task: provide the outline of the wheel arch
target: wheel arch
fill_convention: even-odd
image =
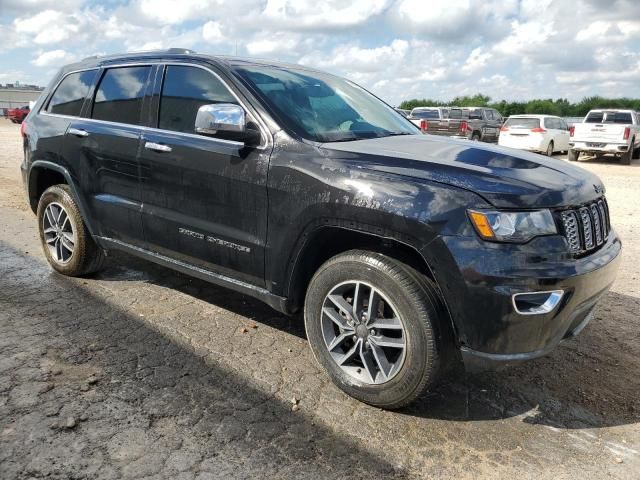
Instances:
[[[29,169],[27,188],[30,207],[33,212],[36,213],[40,197],[48,187],[58,184],[64,184],[68,185],[89,232],[93,235],[94,232],[83,200],[70,173],[65,167],[49,161],[41,160],[36,160],[31,165]]]
[[[457,341],[457,330],[445,298],[432,267],[411,238],[405,235],[387,232],[383,235],[365,230],[343,225],[339,222],[328,222],[303,235],[304,238],[291,261],[285,293],[289,313],[295,313],[301,310],[309,283],[313,275],[321,265],[329,259],[343,252],[356,249],[381,253],[410,266],[433,282],[437,289],[442,303],[443,314],[446,318],[443,325],[447,330],[453,341]]]

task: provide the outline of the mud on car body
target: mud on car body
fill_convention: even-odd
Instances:
[[[92,58],[63,68],[42,96],[23,127],[25,156],[22,169],[28,201],[37,216],[45,255],[55,270],[68,275],[86,275],[99,269],[106,251],[121,250],[260,299],[283,313],[303,315],[309,341],[315,357],[339,388],[365,402],[385,408],[401,408],[432,386],[440,372],[461,356],[468,369],[506,364],[543,355],[566,338],[579,332],[592,316],[594,306],[614,280],[621,244],[611,225],[603,185],[597,177],[573,165],[499,147],[427,135],[385,103],[353,83],[312,69],[270,62],[201,55],[181,50]]]

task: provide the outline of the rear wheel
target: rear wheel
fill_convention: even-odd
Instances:
[[[481,136],[479,132],[473,132],[471,139],[473,141],[479,141],[481,140]]]
[[[436,334],[441,318],[439,298],[432,283],[412,268],[385,255],[365,251],[353,250],[334,257],[321,266],[312,279],[307,292],[304,311],[306,332],[314,356],[336,385],[348,394],[365,403],[388,409],[399,408],[410,403],[434,383],[439,367],[439,347]]]
[[[572,149],[569,149],[568,152],[568,160],[571,161],[578,161],[580,153],[580,152],[577,151]]]
[[[88,274],[100,269],[104,260],[104,253],[96,244],[87,229],[83,221],[79,210],[70,192],[68,185],[61,184],[50,187],[44,192],[39,201],[37,213],[41,243],[46,257],[51,266],[57,271],[67,276],[78,276]]]
[[[632,158],[633,154],[633,149],[630,149],[630,150],[620,155],[620,163],[623,165],[630,165],[631,163]]]
[[[637,159],[640,158],[640,147],[637,147],[633,149],[633,153],[632,157],[633,159]],[[633,146],[635,142],[635,140],[630,144]]]
[[[547,148],[546,153],[547,156],[552,157],[554,152],[554,145],[553,141],[550,141]]]

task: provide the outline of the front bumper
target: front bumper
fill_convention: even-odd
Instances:
[[[457,237],[443,238],[455,264],[448,267],[449,273],[447,280],[437,279],[442,289],[452,317],[465,367],[470,370],[486,369],[540,357],[550,352],[563,340],[578,334],[591,319],[597,302],[606,294],[615,279],[620,259],[621,243],[613,229],[606,243],[598,250],[582,258],[575,258],[566,253],[565,240],[559,236],[541,237],[523,245],[491,244],[477,239]],[[557,306],[548,313],[525,315],[517,312],[513,302],[513,294],[560,290],[565,293]],[[455,268],[461,277],[452,280],[451,273]]]

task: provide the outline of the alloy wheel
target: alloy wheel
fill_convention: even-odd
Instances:
[[[395,377],[400,370],[404,361],[406,350],[406,337],[404,325],[394,306],[378,289],[364,282],[350,281],[336,285],[324,299],[321,315],[321,323],[324,340],[331,357],[342,371],[354,379],[367,384],[383,384]]]
[[[75,248],[76,239],[72,223],[70,218],[63,206],[55,202],[51,202],[46,208],[43,217],[43,230],[44,240],[50,253],[52,259],[60,264],[64,264],[68,263],[72,256]]]

